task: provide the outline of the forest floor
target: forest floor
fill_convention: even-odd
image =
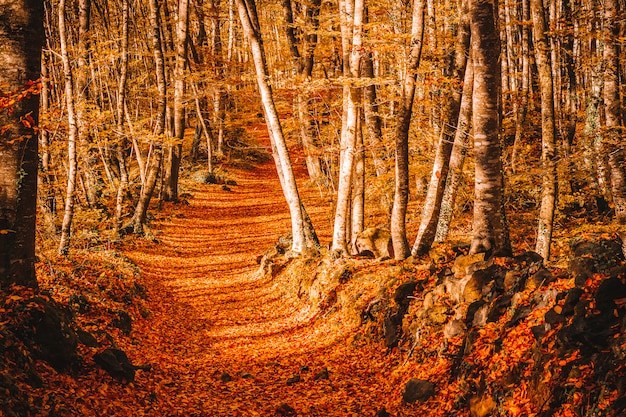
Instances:
[[[626,365],[626,263],[621,245],[613,234],[604,231],[575,237],[570,255],[560,248],[560,260],[546,269],[530,260],[533,254],[478,263],[444,244],[441,261],[427,257],[402,261],[316,256],[291,259],[276,249],[288,247],[289,215],[272,160],[254,163],[237,161],[221,166],[218,173],[234,183],[207,184],[190,174],[181,184],[181,203],[162,203],[150,223],[149,239],[129,237],[114,245],[98,237],[89,244],[89,228],[83,228],[84,248],[76,248],[68,258],[59,257],[53,249],[40,248],[38,267],[39,292],[21,288],[0,289],[0,369],[0,399],[0,417],[11,416],[377,416],[560,416],[623,415]],[[292,156],[303,200],[323,245],[330,241],[333,210],[326,194],[307,183],[302,156],[296,152]],[[456,277],[463,258],[489,278],[489,293],[469,305],[454,301],[442,283]],[[128,366],[103,354],[124,351],[134,366]],[[406,396],[411,384],[426,387],[417,401]],[[519,232],[521,219],[512,240],[522,249],[527,235]],[[53,354],[55,350],[68,350],[67,359]]]
[[[199,185],[191,191],[188,207],[171,207],[163,213],[169,219],[159,221],[156,226],[157,242],[125,248],[124,253],[139,266],[150,294],[149,305],[153,317],[143,321],[134,329],[134,362],[147,362],[154,366],[149,373],[139,372],[134,383],[137,397],[135,415],[203,415],[246,416],[289,415],[291,408],[305,415],[373,415],[386,406],[383,402],[395,388],[387,385],[389,361],[381,344],[378,349],[346,347],[345,340],[355,330],[335,325],[331,332],[326,321],[315,321],[310,306],[283,297],[271,278],[258,273],[257,258],[290,230],[288,213],[272,161],[248,171],[239,171],[236,176],[236,185],[225,191],[220,185]],[[321,200],[316,190],[310,189],[302,195],[323,239],[327,239],[329,228],[328,204]]]

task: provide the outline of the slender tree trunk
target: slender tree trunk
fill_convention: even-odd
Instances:
[[[497,4],[487,0],[470,0],[470,21],[472,54],[474,69],[473,114],[472,121],[474,132],[475,176],[475,189],[473,237],[470,249],[471,253],[486,252],[505,255],[511,253],[510,243],[503,202],[504,186],[499,135],[500,127],[500,110],[498,97],[501,83],[499,64],[500,44],[496,22]]]
[[[349,253],[346,231],[349,224],[350,210],[350,199],[353,177],[357,138],[357,129],[360,101],[362,92],[359,88],[352,86],[344,86],[344,104],[343,108],[345,120],[342,122],[340,167],[337,196],[337,202],[334,220],[333,235],[331,250],[340,253]],[[360,64],[362,49],[362,31],[364,12],[364,5],[363,0],[356,0],[353,5],[346,1],[340,2],[344,8],[342,13],[343,48],[344,54],[346,75],[349,74],[351,78],[359,78]]]
[[[512,146],[510,162],[511,172],[516,173],[517,171],[519,149],[521,145],[528,110],[529,98],[530,66],[530,57],[529,44],[530,42],[529,29],[527,25],[522,25],[521,29],[522,33],[521,50],[521,56],[522,64],[520,88],[517,94],[518,99],[515,115],[515,134],[514,141]],[[522,19],[526,21],[530,20],[529,0],[522,0]]]
[[[543,178],[539,216],[538,234],[535,251],[545,259],[549,259],[557,194],[556,147],[556,129],[554,111],[554,101],[552,75],[552,66],[549,53],[550,44],[546,34],[547,28],[542,0],[530,0],[530,4],[533,24],[533,33],[535,57],[539,74],[541,96],[542,156]]]
[[[116,119],[119,138],[119,142],[116,147],[116,151],[120,176],[116,198],[115,224],[115,229],[118,233],[122,226],[123,204],[124,196],[127,191],[128,185],[128,175],[126,150],[128,147],[128,141],[123,133],[124,119],[124,108],[126,93],[126,84],[128,72],[128,33],[129,9],[128,0],[122,0],[122,34],[121,45],[120,68],[120,77],[118,87],[118,99],[116,105]]]
[[[617,40],[620,34],[619,27],[618,12],[619,4],[618,0],[604,0],[604,22],[605,42],[603,52],[603,57],[605,66],[603,95],[605,107],[605,123],[606,131],[604,148],[610,151],[608,162],[610,172],[611,188],[617,223],[626,225],[626,167],[624,163],[624,150],[622,116],[622,104],[620,100],[619,57],[619,45]]]
[[[158,0],[149,0],[150,11],[151,39],[154,57],[156,78],[158,94],[155,124],[153,132],[154,136],[154,140],[152,143],[152,156],[146,168],[145,182],[142,186],[141,193],[129,225],[124,228],[125,230],[129,229],[136,234],[143,234],[147,211],[157,183],[158,174],[161,168],[162,158],[162,146],[160,142],[165,131],[166,99],[167,92],[166,87],[164,57],[161,36],[161,24],[160,20]]]
[[[447,239],[449,228],[455,205],[457,191],[462,179],[463,168],[468,146],[469,131],[471,126],[472,110],[473,80],[473,66],[471,60],[469,60],[465,75],[458,123],[455,135],[453,148],[451,153],[449,170],[444,193],[442,200],[440,216],[435,237],[435,242],[442,242]]]
[[[213,164],[212,143],[214,142],[211,131],[207,125],[202,114],[200,100],[198,97],[199,92],[195,84],[192,84],[192,88],[194,89],[196,112],[200,128],[205,137],[206,141],[207,151],[207,167],[209,174],[213,173]]]
[[[77,132],[77,156],[82,167],[77,173],[81,178],[84,184],[85,198],[89,207],[96,207],[100,190],[97,157],[89,130],[84,126],[88,126],[86,110],[90,100],[89,75],[91,60],[90,56],[91,36],[91,10],[92,4],[91,0],[78,0],[78,17],[77,64],[75,75],[75,85],[74,92],[76,96],[75,102],[76,118],[79,128]]]
[[[297,253],[303,253],[307,246],[305,234],[305,222],[301,202],[280,121],[273,99],[273,94],[269,84],[264,52],[256,8],[254,0],[236,0],[242,26],[251,48],[256,72],[257,82],[264,110],[265,117],[273,147],[277,169],[282,180],[283,191],[290,211],[292,230],[292,252]]]
[[[408,137],[416,86],[416,72],[420,64],[424,33],[424,12],[425,4],[424,0],[415,0],[412,17],[411,42],[409,61],[403,83],[402,95],[395,135],[396,152],[395,171],[395,186],[394,199],[391,216],[391,232],[395,259],[403,259],[410,255],[410,250],[406,234],[406,216],[409,194],[409,170]]]
[[[293,12],[291,0],[282,0],[283,12],[285,23],[285,31],[295,72],[303,85],[298,87],[294,102],[294,107],[298,118],[300,135],[305,154],[305,160],[309,177],[314,183],[321,184],[324,180],[324,175],[321,168],[320,154],[310,116],[309,84],[312,76],[314,53],[317,43],[317,31],[319,27],[319,21],[318,17],[321,0],[314,0],[311,4],[306,6],[304,28],[311,33],[302,36],[304,42],[304,57],[300,52],[300,42],[296,36]]]
[[[0,94],[3,99],[0,109],[0,124],[3,128],[0,138],[0,287],[5,287],[15,284],[36,288],[37,284],[35,269],[35,242],[37,194],[38,146],[37,138],[34,128],[38,123],[39,97],[35,94],[29,94],[21,98],[17,96],[31,87],[40,76],[41,60],[41,51],[44,38],[43,19],[43,2],[38,0],[0,0],[0,8],[4,16],[0,21],[0,40],[3,52],[0,56]],[[6,97],[16,100],[13,104],[4,105]]]
[[[437,148],[428,190],[422,211],[422,215],[417,237],[411,252],[415,255],[422,255],[429,250],[435,238],[443,196],[447,179],[449,164],[455,136],[455,128],[458,122],[461,98],[461,84],[463,80],[467,64],[467,56],[469,49],[469,25],[467,19],[467,7],[463,7],[462,16],[458,31],[457,42],[454,59],[454,77],[458,83],[458,87],[454,87],[447,98],[444,111],[445,122]]]
[[[357,141],[358,145],[355,158],[354,175],[354,183],[352,191],[352,202],[351,206],[352,210],[351,217],[351,253],[357,254],[358,252],[355,246],[355,241],[358,234],[364,230],[365,206],[365,162],[364,143],[362,125],[363,118],[361,114],[357,132],[358,137]]]
[[[178,201],[178,185],[180,165],[182,153],[182,144],[184,136],[185,124],[185,109],[184,102],[185,86],[184,71],[187,58],[187,44],[189,12],[189,0],[179,0],[178,5],[178,9],[176,31],[176,54],[174,74],[174,97],[173,104],[174,136],[176,139],[176,143],[169,146],[169,152],[168,163],[165,181],[164,200],[174,202]]]
[[[379,178],[379,183],[383,181],[387,182],[386,176],[389,171],[389,167],[387,163],[388,155],[388,151],[383,142],[382,122],[379,112],[379,107],[377,101],[377,86],[373,81],[363,88],[363,103],[364,123],[367,134],[367,139],[366,143],[371,155],[374,168],[377,178]],[[363,55],[361,63],[361,76],[369,78],[373,80],[375,78],[373,58],[371,51],[367,51]],[[393,199],[392,189],[390,185],[388,187],[384,187],[381,198],[381,203],[385,210],[389,215],[392,209]]]
[[[64,255],[68,254],[70,243],[71,229],[74,211],[74,197],[77,174],[77,155],[76,144],[79,132],[77,117],[75,108],[73,78],[72,70],[68,54],[66,28],[65,21],[65,0],[60,0],[58,8],[59,30],[59,39],[61,50],[61,55],[65,80],[65,95],[68,118],[68,178],[65,199],[64,214],[61,227],[61,237],[58,249],[59,254]]]

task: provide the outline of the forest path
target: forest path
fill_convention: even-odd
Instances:
[[[344,341],[351,330],[340,324],[315,321],[305,303],[284,299],[270,278],[259,276],[256,258],[290,230],[288,211],[272,161],[248,171],[237,170],[236,177],[237,185],[226,191],[219,185],[194,184],[188,206],[166,207],[166,218],[155,225],[158,242],[125,249],[125,253],[140,267],[150,294],[151,318],[138,324],[133,332],[138,339],[132,349],[142,356],[132,358],[135,363],[151,363],[152,372],[139,372],[135,381],[136,415],[225,416],[256,416],[289,415],[286,403],[300,415],[311,416],[373,415],[385,405],[380,403],[385,377],[379,368],[385,364],[384,353],[352,348]],[[329,205],[321,200],[318,190],[300,188],[311,217],[326,241],[330,232]],[[304,179],[303,165],[295,163],[300,181]],[[314,377],[325,369],[329,371],[328,379]],[[287,385],[288,379],[297,375],[302,381]]]

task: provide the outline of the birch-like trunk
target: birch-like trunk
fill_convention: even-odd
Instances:
[[[175,49],[176,55],[173,75],[174,81],[173,118],[174,135],[176,142],[169,146],[169,154],[165,181],[164,200],[174,202],[178,201],[178,191],[179,173],[182,154],[182,144],[184,136],[185,124],[185,107],[184,103],[185,85],[184,71],[187,57],[187,43],[189,12],[189,0],[179,0],[177,17]]]
[[[543,175],[537,241],[534,250],[546,260],[549,260],[557,195],[556,146],[556,128],[554,114],[554,98],[552,76],[552,65],[549,52],[550,44],[546,32],[548,27],[546,23],[544,9],[542,0],[530,0],[530,4],[533,26],[534,51],[539,75],[541,98],[541,116],[542,152],[541,156]]]
[[[355,86],[345,85],[344,90],[343,104],[344,118],[342,122],[340,162],[337,197],[337,203],[334,220],[331,250],[340,253],[348,253],[347,228],[349,224],[350,210],[350,201],[357,141],[357,127],[359,115],[359,110],[362,91]],[[344,57],[344,73],[351,78],[358,78],[360,74],[360,63],[362,51],[362,31],[364,12],[364,5],[363,0],[355,0],[353,4],[349,1],[340,1],[340,9],[342,32],[342,42]]]
[[[619,45],[617,40],[620,34],[619,29],[618,15],[619,2],[615,0],[604,0],[604,19],[605,42],[603,52],[603,58],[605,67],[603,96],[605,107],[605,120],[606,134],[604,139],[605,143],[605,149],[610,150],[608,162],[610,172],[611,190],[617,223],[626,224],[626,171],[623,144],[622,105],[620,99],[619,56]]]
[[[292,234],[292,252],[297,253],[303,253],[307,246],[305,234],[305,223],[295,178],[277,110],[273,98],[273,94],[268,81],[268,76],[258,17],[254,0],[236,0],[240,18],[245,35],[250,45],[255,67],[255,73],[270,137],[272,141],[272,147],[283,190],[290,211]]]
[[[154,130],[153,131],[154,139],[152,143],[152,154],[147,164],[145,177],[145,181],[142,187],[139,199],[135,208],[133,217],[130,222],[130,224],[124,228],[138,234],[143,234],[147,211],[157,183],[158,174],[161,168],[162,158],[162,147],[161,142],[165,129],[166,103],[166,96],[167,92],[166,87],[164,58],[161,35],[161,25],[158,0],[150,0],[149,4],[150,8],[150,20],[151,30],[150,35],[153,51],[157,88],[158,91]]]
[[[120,77],[118,87],[118,94],[116,106],[116,117],[118,136],[119,142],[116,147],[116,154],[120,173],[120,177],[116,197],[116,205],[114,225],[116,231],[118,232],[122,226],[124,196],[128,188],[127,150],[129,142],[123,133],[124,119],[124,106],[126,95],[126,84],[128,72],[128,43],[129,7],[128,0],[122,0],[122,32],[120,58]]]
[[[454,87],[447,98],[444,108],[444,124],[439,142],[437,147],[427,194],[423,206],[421,220],[416,240],[411,251],[412,255],[422,255],[429,250],[435,238],[446,183],[448,175],[448,171],[460,109],[461,97],[461,84],[464,79],[467,63],[467,56],[469,49],[469,25],[467,19],[467,7],[465,6],[462,11],[458,30],[456,47],[454,57],[454,71],[452,75],[459,86]]]
[[[400,105],[395,135],[396,154],[395,167],[395,185],[394,198],[391,216],[391,234],[395,259],[403,259],[410,255],[410,249],[406,234],[406,216],[409,194],[409,164],[408,137],[416,86],[416,72],[420,64],[424,33],[424,14],[425,4],[424,0],[415,0],[412,17],[411,42],[410,54],[402,89],[402,99]]]
[[[76,186],[77,172],[77,155],[76,144],[79,132],[77,117],[75,108],[74,95],[73,75],[68,53],[65,17],[65,0],[60,0],[58,7],[59,38],[65,83],[65,94],[68,122],[68,177],[65,198],[64,213],[61,228],[61,236],[58,251],[60,255],[67,255],[69,250],[71,233],[71,229],[74,211],[74,195]]]
[[[465,158],[469,144],[469,135],[471,126],[472,110],[473,80],[474,76],[471,58],[468,62],[463,85],[463,90],[460,108],[459,118],[455,135],[453,148],[451,154],[448,174],[444,194],[442,200],[437,230],[435,237],[435,242],[442,242],[447,239],[450,223],[452,218],[455,205],[457,191],[462,179],[463,169]]]

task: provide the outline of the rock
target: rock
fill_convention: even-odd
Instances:
[[[624,259],[624,253],[622,247],[622,241],[617,237],[612,239],[600,238],[595,240],[581,239],[576,239],[571,245],[575,258],[593,258],[593,272],[604,272],[621,263]]]
[[[426,313],[427,317],[430,322],[435,325],[442,325],[448,321],[448,315],[449,311],[448,307],[442,304],[438,304],[429,309]]]
[[[519,271],[515,270],[508,270],[505,275],[503,285],[505,292],[515,292],[519,290],[520,284],[522,280],[522,275]]]
[[[94,336],[90,333],[81,329],[78,329],[76,333],[77,334],[78,342],[88,347],[99,347],[100,345],[95,336]]]
[[[581,296],[585,292],[580,288],[576,287],[568,291],[567,295],[564,302],[562,309],[561,314],[565,316],[569,316],[573,315],[575,311],[575,307],[579,301]]]
[[[477,271],[472,274],[470,278],[465,285],[462,292],[461,301],[468,303],[472,303],[481,299],[482,295],[483,287],[485,283],[483,278],[484,274],[481,274],[482,271]]]
[[[120,310],[116,312],[117,317],[112,321],[113,326],[121,330],[127,337],[131,333],[132,329],[132,319],[126,311]]]
[[[136,369],[129,360],[125,352],[121,350],[113,348],[107,348],[102,352],[94,355],[94,361],[99,365],[113,377],[117,379],[129,382],[135,381],[134,380]]]
[[[586,280],[593,275],[595,269],[594,262],[592,258],[575,258],[569,261],[568,268],[570,275],[575,278],[575,283],[577,287],[581,287],[585,285]]]
[[[491,265],[492,260],[490,264],[489,261],[485,261],[485,253],[476,253],[478,254],[464,255],[460,256],[456,258],[453,266],[452,271],[454,275],[460,278],[470,274],[475,271],[480,269],[484,269]]]
[[[567,320],[566,319],[563,315],[558,313],[555,309],[556,308],[552,308],[544,315],[544,319],[546,323],[552,326],[553,326],[559,323],[563,323]]]
[[[528,251],[516,256],[513,260],[514,264],[518,266],[518,267],[527,268],[534,266],[538,268],[543,266],[543,262],[544,260],[542,256],[537,253],[533,251]]]
[[[507,294],[506,294],[499,297],[492,302],[489,308],[487,316],[487,322],[497,322],[502,315],[504,314],[511,304],[512,296]]]
[[[328,379],[329,377],[329,371],[325,368],[318,373],[314,376],[314,380]]]
[[[391,416],[384,407],[376,413],[376,417],[391,417]]]
[[[388,313],[385,317],[383,324],[383,331],[385,342],[385,346],[389,348],[397,347],[401,334],[401,332],[398,327],[397,320],[396,316]]]
[[[612,314],[614,309],[616,308],[615,300],[619,299],[626,298],[626,284],[623,284],[619,278],[610,278],[603,281],[598,288],[595,295],[596,303],[596,308],[603,314]]]
[[[443,330],[444,336],[447,339],[453,338],[460,335],[464,334],[466,330],[465,324],[460,320],[454,319],[447,323]]]
[[[369,228],[357,234],[354,245],[356,250],[359,254],[366,251],[373,253],[376,258],[384,259],[394,257],[392,241],[391,240],[391,234],[388,229],[377,227]]]
[[[296,374],[294,375],[288,379],[287,378],[286,384],[289,386],[302,381],[302,380],[299,374]]]
[[[434,384],[429,381],[425,380],[421,380],[416,378],[412,378],[406,383],[404,391],[402,395],[403,402],[407,403],[424,402],[433,396],[435,392],[435,388]]]
[[[545,268],[542,267],[528,278],[525,283],[525,290],[533,290],[552,282],[556,279],[551,272]]]
[[[276,412],[278,415],[283,416],[296,416],[297,414],[295,410],[292,407],[285,403],[283,403],[277,407]]]
[[[394,296],[394,300],[399,307],[399,311],[403,311],[402,316],[406,313],[411,300],[409,297],[411,297],[415,291],[417,287],[417,282],[412,281],[400,285],[396,290]]]
[[[70,320],[63,311],[61,307],[52,302],[36,297],[27,302],[31,321],[28,325],[34,329],[33,340],[22,340],[26,343],[33,343],[36,347],[36,351],[39,357],[49,363],[56,369],[60,371],[68,370],[72,366],[78,361],[78,355],[76,350],[78,342],[78,337],[70,325]]]

